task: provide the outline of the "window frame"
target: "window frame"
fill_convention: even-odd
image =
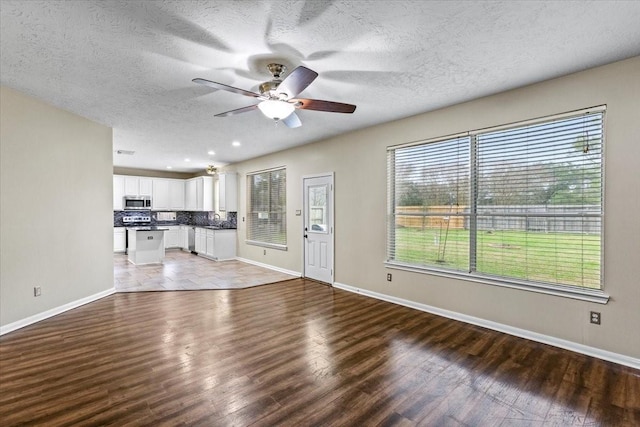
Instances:
[[[387,222],[386,245],[387,255],[385,263],[386,268],[403,270],[468,281],[577,299],[604,304],[608,303],[609,297],[604,291],[604,267],[605,189],[606,105],[605,105],[496,126],[478,129],[455,134],[387,147]],[[397,209],[396,184],[396,161],[395,157],[397,150],[414,146],[422,146],[434,143],[451,141],[457,138],[469,138],[470,143],[469,152],[470,173],[469,182],[470,208],[477,204],[477,177],[479,169],[476,143],[478,135],[504,130],[542,124],[593,113],[602,114],[602,143],[600,160],[601,190],[599,219],[600,223],[600,269],[600,289],[564,284],[557,284],[524,280],[513,277],[500,277],[472,270],[472,258],[468,259],[469,267],[468,272],[434,266],[413,264],[392,259],[396,249],[395,233]],[[477,250],[476,243],[479,231],[468,229],[470,252]],[[470,209],[468,217],[480,214]]]
[[[245,243],[251,245],[280,250],[288,251],[287,242],[287,225],[286,214],[287,206],[286,167],[283,166],[252,172],[246,174],[247,196],[247,222]],[[268,239],[272,241],[257,240],[256,235],[252,235],[252,231],[255,230],[253,222],[254,221],[253,214],[259,211],[254,211],[254,207],[252,203],[252,186],[256,176],[268,174],[269,178],[267,181],[271,187],[271,174],[275,172],[281,173],[283,182],[280,184],[284,191],[284,203],[281,210],[272,210],[273,205],[271,199],[272,193],[270,187],[267,193],[269,198],[269,208],[268,213],[270,217],[273,214],[278,214],[282,216],[282,223],[281,227],[284,231],[284,243],[279,243],[273,241],[276,239]]]

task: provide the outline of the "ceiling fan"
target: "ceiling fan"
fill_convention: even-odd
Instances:
[[[301,122],[294,109],[300,109],[344,113],[352,113],[357,109],[355,105],[322,100],[296,98],[296,96],[309,86],[319,74],[303,66],[298,66],[288,76],[281,80],[281,76],[286,72],[287,67],[281,64],[272,63],[266,66],[274,79],[263,83],[259,87],[260,93],[253,92],[200,78],[194,78],[192,82],[258,99],[260,103],[214,115],[217,117],[225,117],[251,111],[257,108],[267,117],[277,122],[281,120],[288,128],[295,128],[301,126]]]

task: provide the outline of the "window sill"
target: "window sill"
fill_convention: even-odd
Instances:
[[[288,247],[285,245],[276,244],[263,242],[249,240],[245,240],[245,243],[249,245],[257,246],[274,249],[278,250],[287,251]]]
[[[599,290],[595,290],[575,288],[541,284],[526,284],[513,281],[499,280],[480,275],[450,272],[445,270],[417,267],[389,261],[385,261],[385,266],[389,268],[456,279],[475,282],[489,285],[540,293],[602,304],[607,304],[609,300],[610,296]]]

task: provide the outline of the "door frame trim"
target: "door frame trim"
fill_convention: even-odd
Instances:
[[[301,254],[302,258],[302,277],[306,278],[306,265],[305,261],[306,249],[304,234],[304,226],[307,213],[305,207],[306,207],[305,192],[305,179],[309,179],[325,177],[331,177],[331,183],[330,199],[331,207],[330,211],[331,217],[331,231],[330,229],[332,248],[331,280],[330,285],[334,287],[335,279],[335,171],[315,174],[302,175],[301,179],[302,189],[302,199],[303,203],[302,210],[302,222],[300,230],[301,234],[302,248]]]

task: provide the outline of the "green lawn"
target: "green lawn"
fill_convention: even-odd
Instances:
[[[592,288],[600,288],[600,236],[571,233],[554,233],[515,231],[500,231],[486,232],[482,231],[478,233],[476,271],[487,274],[555,284],[561,284]],[[395,261],[465,271],[469,271],[469,233],[465,230],[456,229],[449,230],[437,228],[396,228]]]

